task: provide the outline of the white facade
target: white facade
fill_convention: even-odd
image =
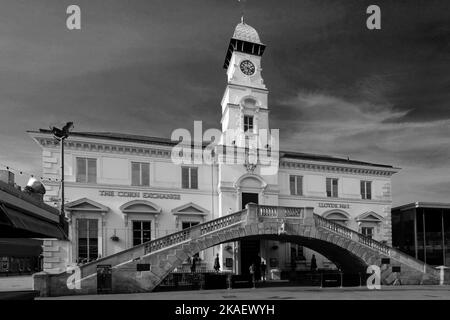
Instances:
[[[215,164],[176,165],[171,158],[171,152],[176,143],[166,139],[107,133],[73,133],[65,143],[65,201],[70,222],[71,258],[72,262],[81,262],[80,255],[85,256],[86,247],[95,245],[99,256],[106,256],[133,246],[139,232],[143,241],[148,234],[154,239],[182,229],[192,223],[199,223],[243,209],[243,200],[250,199],[264,205],[304,207],[315,207],[314,212],[372,236],[377,239],[391,244],[391,175],[398,171],[393,167],[325,156],[286,152],[279,152],[279,167],[275,174],[264,174],[261,164],[254,167],[241,164],[226,164],[216,160]],[[261,57],[265,47],[254,29],[240,22],[231,41],[226,63],[228,81],[222,101],[222,133],[237,129],[246,130],[245,136],[256,136],[261,129],[270,129],[268,92],[262,77]],[[42,148],[44,177],[56,181],[46,183],[46,201],[57,204],[60,196],[59,178],[60,174],[60,160],[59,147],[48,130],[29,133]],[[259,253],[270,268],[289,269],[294,259],[297,268],[306,265],[310,261],[311,251],[275,241],[263,240],[259,244]],[[222,269],[239,272],[242,250],[237,242],[210,249],[200,255],[206,268],[211,270],[215,255],[219,253]],[[317,254],[318,267],[327,267],[328,261]],[[139,178],[132,169],[134,163],[135,168],[140,167]],[[85,218],[94,221],[87,230]],[[222,138],[221,144],[228,145],[233,142]],[[191,170],[182,167],[196,168]]]

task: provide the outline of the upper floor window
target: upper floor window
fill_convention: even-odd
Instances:
[[[149,163],[132,162],[131,164],[132,174],[132,183],[131,181],[132,186],[149,186],[150,174],[150,167]]]
[[[361,181],[361,195],[362,199],[368,199],[368,200],[372,199],[371,185],[371,181]]]
[[[253,116],[244,115],[244,132],[251,131],[253,131],[254,120]]]
[[[189,189],[198,189],[198,168],[194,167],[182,167],[182,188]]]
[[[327,197],[338,197],[338,179],[336,178],[326,178],[326,187]]]
[[[76,160],[76,169],[77,167],[76,176],[76,182],[87,183],[96,183],[97,181],[97,160],[93,158],[87,158],[77,157]]]
[[[294,175],[290,175],[290,194],[293,195],[303,195],[303,177],[301,176]]]

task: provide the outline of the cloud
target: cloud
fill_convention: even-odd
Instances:
[[[286,148],[317,153],[346,156],[370,162],[390,164],[404,169],[393,177],[395,202],[400,203],[402,199],[410,199],[412,194],[418,197],[422,196],[428,200],[433,199],[443,201],[448,201],[448,191],[433,187],[433,185],[446,185],[450,174],[450,120],[439,120],[423,122],[392,122],[405,116],[408,111],[399,111],[388,104],[373,104],[366,101],[351,101],[322,93],[310,93],[300,92],[296,97],[285,102],[283,108],[285,116],[295,120],[283,119],[283,123],[287,124],[288,129],[280,132],[282,143]],[[436,191],[430,194],[429,190]]]

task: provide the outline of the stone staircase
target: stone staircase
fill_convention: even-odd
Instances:
[[[367,265],[375,265],[380,266],[382,283],[387,285],[394,284],[397,279],[402,284],[439,284],[439,271],[421,261],[393,248],[361,234],[351,229],[330,221],[318,215],[314,214],[316,228],[319,233],[325,234],[328,240],[331,233],[335,236],[333,240],[329,240],[361,258]],[[394,272],[396,266],[400,268],[400,272]],[[389,263],[383,263],[383,261],[389,261]]]
[[[313,208],[303,208],[249,205],[244,210],[162,237],[80,266],[78,277],[69,273],[52,274],[42,273],[34,275],[35,290],[39,290],[41,296],[53,296],[97,293],[97,266],[108,265],[112,267],[112,293],[149,292],[158,286],[168,274],[188,258],[201,251],[219,244],[251,236],[297,242],[304,242],[306,246],[319,252],[326,250],[335,251],[337,260],[348,257],[348,263],[359,265],[359,271],[364,272],[368,265],[381,265],[381,277],[384,284],[391,284],[398,278],[402,284],[439,283],[438,271],[405,254],[343,226],[336,224],[313,213]],[[402,272],[392,272],[392,266],[400,266]],[[382,259],[389,259],[389,264],[382,264]]]

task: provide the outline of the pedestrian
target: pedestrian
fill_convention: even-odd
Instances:
[[[263,259],[260,266],[261,270],[261,276],[264,283],[266,280],[266,264],[264,260],[265,259]]]
[[[214,269],[217,273],[219,272],[221,267],[220,266],[219,258],[219,254],[217,253],[214,263]]]
[[[194,273],[196,270],[196,257],[195,254],[192,258],[191,271],[191,273]]]
[[[311,260],[311,271],[315,272],[317,268],[317,264],[315,256],[315,254],[313,254]]]
[[[256,268],[255,263],[252,263],[249,268],[249,270],[251,277],[253,288],[255,288],[255,270]]]

